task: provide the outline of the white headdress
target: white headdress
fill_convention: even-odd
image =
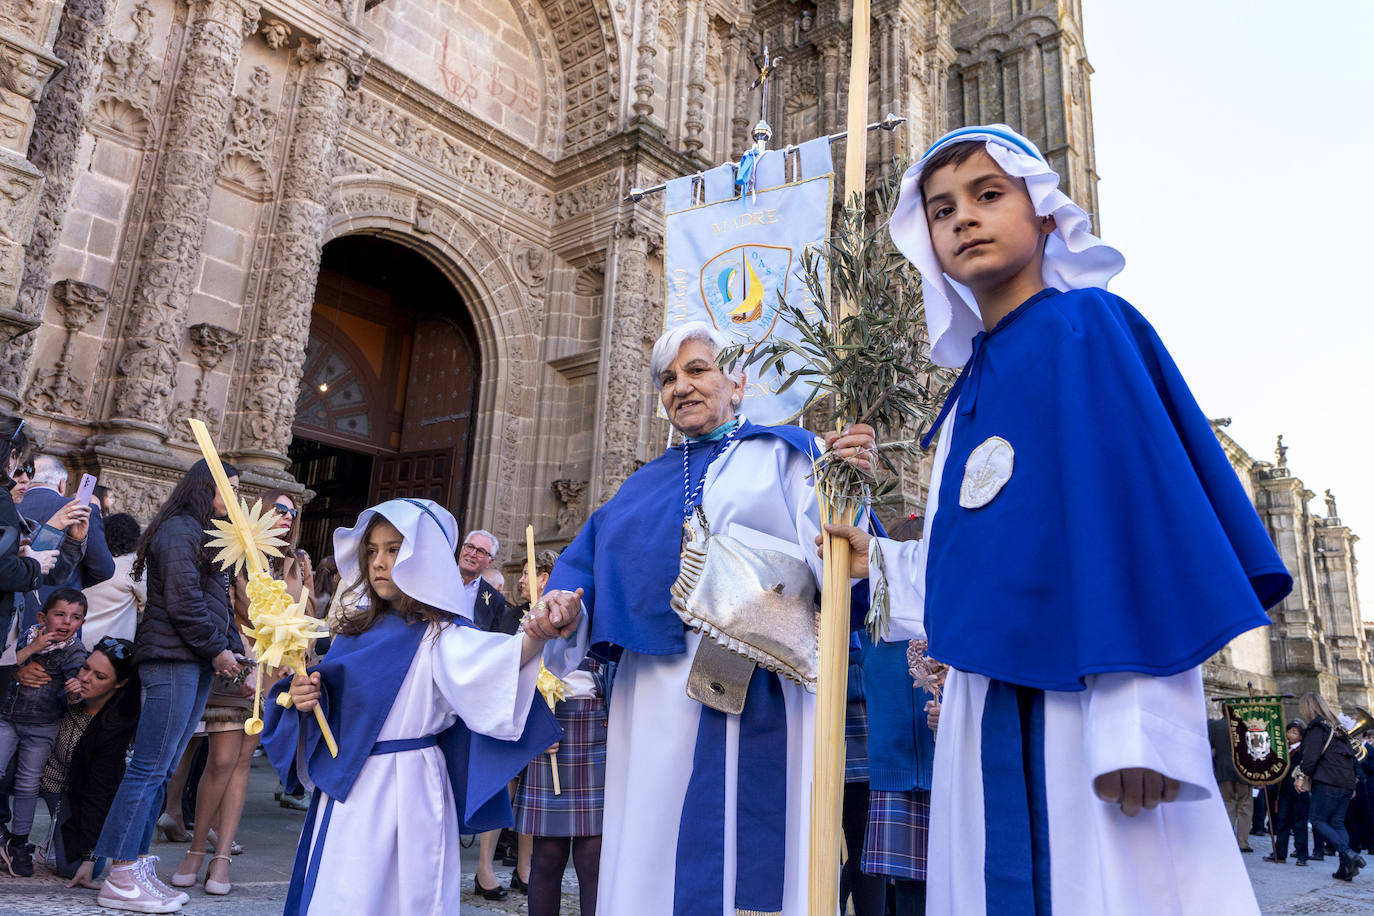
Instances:
[[[381,515],[401,533],[403,541],[391,574],[392,581],[406,596],[435,608],[466,617],[471,613],[464,603],[464,584],[455,559],[455,552],[460,545],[458,527],[452,514],[430,499],[401,498],[384,502],[362,512],[353,528],[338,528],[333,536],[336,562],[342,580],[351,583],[358,580],[362,571],[361,553],[365,531],[374,516]]]
[[[902,177],[900,197],[888,227],[894,243],[922,274],[925,309],[933,362],[946,367],[960,367],[970,358],[972,338],[984,328],[971,291],[943,274],[933,249],[919,183],[923,167],[933,154],[955,143],[985,140],[987,153],[1009,175],[1023,179],[1038,216],[1055,216],[1056,228],[1047,241],[1043,261],[1043,277],[1046,285],[1063,291],[1094,286],[1102,287],[1125,266],[1123,255],[1091,234],[1091,220],[1087,213],[1058,188],[1059,178],[1033,143],[1003,124],[960,128],[941,137]]]

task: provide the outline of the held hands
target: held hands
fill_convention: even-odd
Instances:
[[[306,675],[295,675],[288,690],[293,704],[302,714],[309,713],[317,706],[321,694],[320,675],[317,671]]]
[[[824,437],[827,450],[859,469],[872,472],[876,444],[875,431],[869,424],[859,423],[848,426],[843,434],[833,431],[827,432]]]
[[[544,595],[531,609],[521,622],[525,635],[537,640],[546,640],[571,637],[575,632],[581,617],[581,598],[584,590],[580,588],[573,592],[556,590]]]
[[[212,666],[215,674],[230,677],[237,675],[240,670],[240,665],[232,650],[225,648],[212,660]]]
[[[1095,777],[1093,786],[1095,794],[1105,802],[1120,805],[1122,813],[1129,817],[1136,817],[1142,809],[1154,809],[1160,802],[1172,802],[1178,798],[1181,786],[1179,782],[1151,769],[1136,767],[1117,770]]]
[[[850,577],[858,579],[868,578],[869,574],[869,546],[873,536],[854,526],[834,524],[825,524],[825,530],[838,538],[848,540],[851,546],[850,559]],[[815,540],[818,547],[818,557],[823,554],[823,535],[818,535]]]

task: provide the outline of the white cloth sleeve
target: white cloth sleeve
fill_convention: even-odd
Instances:
[[[927,639],[924,627],[924,594],[926,551],[924,539],[913,541],[898,541],[876,537],[869,544],[869,571],[870,595],[877,596],[881,588],[886,588],[890,609],[890,628],[884,642],[894,642],[913,639]]]
[[[1181,782],[1179,801],[1201,800],[1211,795],[1214,784],[1211,749],[1206,730],[1206,711],[1200,667],[1161,678],[1131,671],[1088,676],[1082,697],[1084,749],[1091,779],[1124,768],[1145,767]]]
[[[515,740],[522,734],[536,686],[538,658],[521,667],[520,660],[523,637],[483,632],[467,626],[450,625],[443,628],[435,640],[425,637],[438,657],[433,662],[433,676],[437,690],[472,731],[502,740]]]

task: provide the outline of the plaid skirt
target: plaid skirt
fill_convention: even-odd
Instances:
[[[847,702],[845,725],[845,783],[867,782],[869,778],[869,765],[867,753],[867,738],[868,732],[866,703],[862,699]]]
[[[564,732],[557,751],[557,757],[561,794],[554,795],[549,754],[541,754],[526,767],[513,802],[516,831],[523,834],[564,837],[601,835],[604,798],[607,728],[607,708],[601,696],[565,700],[556,706],[555,715]]]
[[[909,880],[926,880],[927,873],[930,803],[930,792],[915,790],[905,792],[870,790],[869,811],[861,869],[865,873]]]

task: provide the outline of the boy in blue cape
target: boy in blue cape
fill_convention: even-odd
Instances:
[[[959,129],[941,139],[906,173],[890,229],[894,242],[921,271],[933,360],[963,370],[929,436],[939,433],[923,539],[903,544],[836,527],[855,545],[855,572],[890,590],[894,638],[928,638],[930,656],[951,666],[940,712],[933,780],[928,883],[931,912],[969,914],[1258,913],[1255,899],[1213,782],[1200,665],[1236,635],[1269,622],[1265,611],[1291,590],[1291,580],[1201,410],[1153,329],[1134,308],[1102,287],[1125,265],[1121,255],[1092,235],[1088,216],[1058,189],[1058,177],[1032,143],[1003,125]]]

